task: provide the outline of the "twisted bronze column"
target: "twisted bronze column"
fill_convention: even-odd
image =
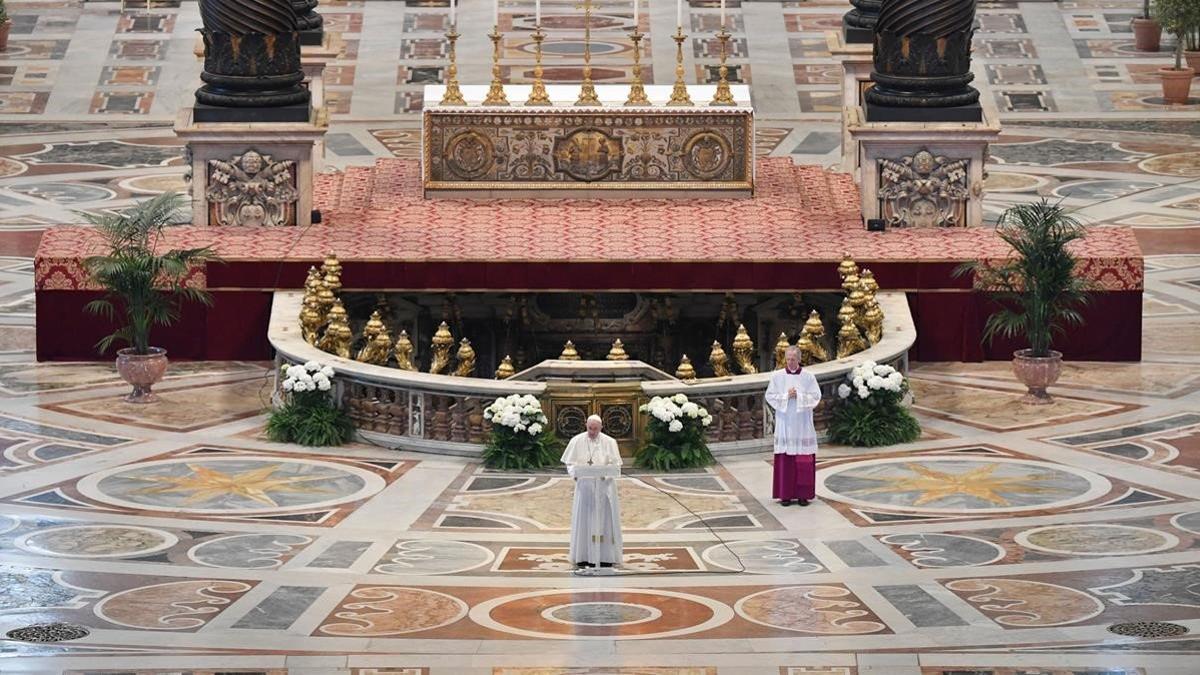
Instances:
[[[205,61],[201,78],[204,83],[195,93],[198,104],[195,119],[199,121],[303,121],[308,119],[309,91],[301,85],[304,77],[300,64],[300,45],[297,19],[290,0],[199,0],[199,6],[203,27],[200,31],[205,45]],[[242,113],[206,109],[201,106],[238,110]],[[276,110],[287,107],[295,107],[291,111]]]
[[[854,8],[843,16],[843,32],[846,42],[852,44],[869,44],[873,42],[873,38],[882,0],[849,0]]]
[[[291,4],[297,19],[298,30],[300,31],[301,46],[320,45],[323,38],[323,17],[314,10],[318,5],[318,0],[291,0]]]
[[[875,27],[872,79],[876,84],[864,94],[868,121],[979,121],[978,91],[969,85],[973,78],[970,68],[970,55],[976,0],[882,0],[879,17]]]

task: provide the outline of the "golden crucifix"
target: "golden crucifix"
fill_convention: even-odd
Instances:
[[[576,9],[583,9],[585,13],[585,44],[583,78],[580,94],[574,105],[599,105],[600,101],[591,78],[590,51],[590,19],[593,8],[592,0],[584,0],[583,5],[577,5]]]

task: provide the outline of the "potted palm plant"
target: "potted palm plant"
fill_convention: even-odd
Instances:
[[[954,274],[974,273],[976,287],[983,290],[1001,307],[987,318],[983,338],[990,342],[998,335],[1006,338],[1023,337],[1029,346],[1014,353],[1013,363],[1014,375],[1029,389],[1023,401],[1034,405],[1053,402],[1046,389],[1056,382],[1061,370],[1062,353],[1052,349],[1053,337],[1062,333],[1066,325],[1082,325],[1083,318],[1078,309],[1088,302],[1089,282],[1075,273],[1076,258],[1068,249],[1069,243],[1085,236],[1084,227],[1059,205],[1043,201],[1013,206],[1001,215],[997,228],[998,235],[1013,249],[1014,255],[999,265],[985,261],[971,261],[960,266]]]
[[[1138,51],[1155,52],[1159,51],[1162,31],[1162,25],[1151,15],[1151,0],[1143,0],[1143,11],[1141,16],[1135,18],[1131,21],[1135,39],[1135,47]]]
[[[0,0],[0,52],[7,51],[9,37],[12,25],[12,21],[7,12],[4,0]]]
[[[1174,68],[1161,68],[1159,72],[1162,82],[1163,96],[1168,104],[1186,104],[1189,99],[1191,83],[1196,71],[1193,66],[1184,64],[1184,52],[1189,40],[1197,40],[1197,31],[1200,31],[1200,3],[1196,0],[1156,0],[1154,4],[1155,14],[1164,29],[1176,36]]]
[[[105,297],[91,302],[85,308],[91,313],[119,323],[120,327],[97,343],[97,349],[103,354],[118,342],[129,345],[117,351],[116,367],[122,378],[134,388],[125,400],[136,403],[147,403],[155,401],[151,386],[161,380],[167,368],[166,349],[151,346],[150,336],[153,326],[169,326],[179,319],[182,301],[191,301],[211,305],[211,297],[206,290],[188,285],[185,280],[193,266],[217,258],[210,248],[157,250],[159,239],[183,206],[183,198],[176,193],[168,192],[121,212],[101,215],[83,214],[102,236],[107,249],[104,253],[86,258],[84,263],[93,280],[106,291]]]

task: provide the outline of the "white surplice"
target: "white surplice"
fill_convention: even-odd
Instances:
[[[816,378],[805,369],[796,374],[788,374],[785,368],[772,372],[765,398],[766,402],[775,410],[775,431],[774,454],[801,455],[816,454],[817,440],[813,419],[813,409],[821,400],[821,390]],[[793,388],[797,391],[796,398],[789,398],[788,391]]]
[[[608,478],[585,478],[576,478],[572,514],[570,545],[570,560],[573,564],[581,562],[619,564],[622,559],[623,542],[621,533],[619,504],[615,480]],[[594,440],[584,431],[572,438],[565,450],[561,460],[567,467],[569,474],[574,477],[576,467],[589,465],[621,467],[622,461],[616,440],[600,432]]]

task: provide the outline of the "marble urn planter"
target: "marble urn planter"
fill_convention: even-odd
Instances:
[[[1047,388],[1055,383],[1060,376],[1062,364],[1062,353],[1051,349],[1048,357],[1035,357],[1030,355],[1031,350],[1024,349],[1014,352],[1013,365],[1013,371],[1018,380],[1027,387],[1028,393],[1021,399],[1023,403],[1034,405],[1042,405],[1052,403],[1053,399],[1047,392]]]
[[[127,402],[143,404],[156,402],[159,398],[151,392],[151,387],[164,377],[168,364],[167,352],[164,348],[151,347],[148,354],[136,354],[131,347],[117,351],[116,368],[122,379],[133,387],[133,391],[124,398]]]

